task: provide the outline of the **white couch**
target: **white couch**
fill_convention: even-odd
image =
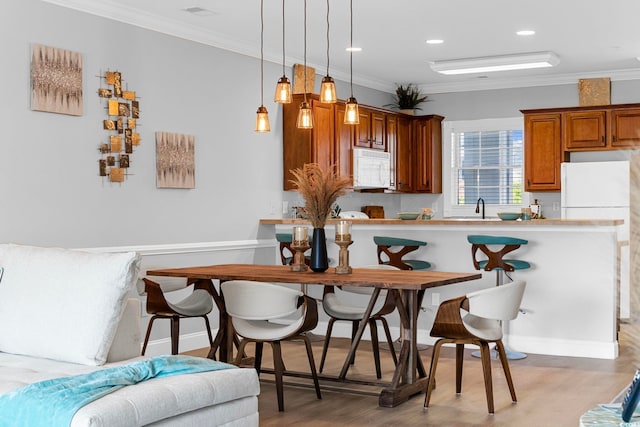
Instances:
[[[8,244],[0,244],[0,339],[0,395],[24,385],[47,379],[84,373],[140,359],[140,302],[134,298],[127,298],[137,279],[140,260],[136,253],[100,254],[54,248],[45,248]],[[209,372],[156,378],[120,389],[82,407],[73,418],[71,427],[98,426],[111,427],[128,426],[257,426],[259,383],[255,369],[234,368]]]

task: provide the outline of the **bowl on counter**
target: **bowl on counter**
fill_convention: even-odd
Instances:
[[[420,212],[399,212],[397,217],[403,220],[413,220],[417,219],[420,214]]]
[[[498,217],[502,220],[516,220],[520,218],[522,214],[519,212],[501,212],[497,213]]]

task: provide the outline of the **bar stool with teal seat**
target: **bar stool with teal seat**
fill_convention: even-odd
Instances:
[[[403,257],[409,253],[417,250],[422,246],[426,246],[427,242],[417,240],[402,238],[382,236],[373,236],[374,242],[377,246],[377,251],[378,263],[390,265],[403,270],[421,270],[430,268],[431,264],[427,261],[411,259],[403,259]],[[397,250],[391,250],[392,247],[401,247]],[[382,254],[385,253],[387,260],[384,260]]]
[[[505,275],[513,281],[508,273],[518,270],[529,269],[531,266],[529,262],[522,260],[509,258],[505,258],[505,255],[518,249],[522,245],[528,244],[528,240],[518,238],[503,236],[481,235],[467,235],[468,242],[472,244],[472,254],[473,264],[476,270],[492,271],[496,271],[496,287],[503,284]],[[526,358],[527,354],[506,349],[507,359],[514,360]],[[488,259],[478,259],[478,251],[482,252]],[[480,352],[475,352],[471,354],[476,357],[480,357]]]
[[[291,247],[293,239],[292,233],[276,233],[276,239],[279,243],[279,249],[281,261],[283,265],[290,265],[293,259],[294,252]],[[309,263],[309,256],[305,256],[305,261],[308,266]],[[309,243],[312,243],[312,239],[309,235]]]

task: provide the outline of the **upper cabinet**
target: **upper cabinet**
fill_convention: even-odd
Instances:
[[[586,151],[596,151],[640,148],[640,104],[623,104],[617,105],[523,110],[525,125],[525,191],[561,191],[560,163],[568,161],[571,152]]]
[[[311,106],[314,120],[314,127],[310,129],[298,129],[296,123],[299,107],[304,95],[298,94],[293,97],[293,103],[283,105],[283,190],[295,190],[290,170],[302,167],[306,163],[317,163],[324,167],[335,164],[340,176],[353,178],[353,148],[358,147],[388,151],[391,158],[391,191],[402,192],[425,192],[438,193],[442,191],[441,177],[442,145],[441,116],[410,116],[374,107],[359,106],[360,122],[357,126],[344,124],[345,103],[339,100],[336,104],[320,104],[318,95],[307,93],[307,99]]]

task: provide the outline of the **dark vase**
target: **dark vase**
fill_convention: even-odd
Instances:
[[[325,272],[328,268],[328,260],[326,243],[325,228],[313,228],[313,237],[311,245],[311,254],[309,266],[313,272]]]

